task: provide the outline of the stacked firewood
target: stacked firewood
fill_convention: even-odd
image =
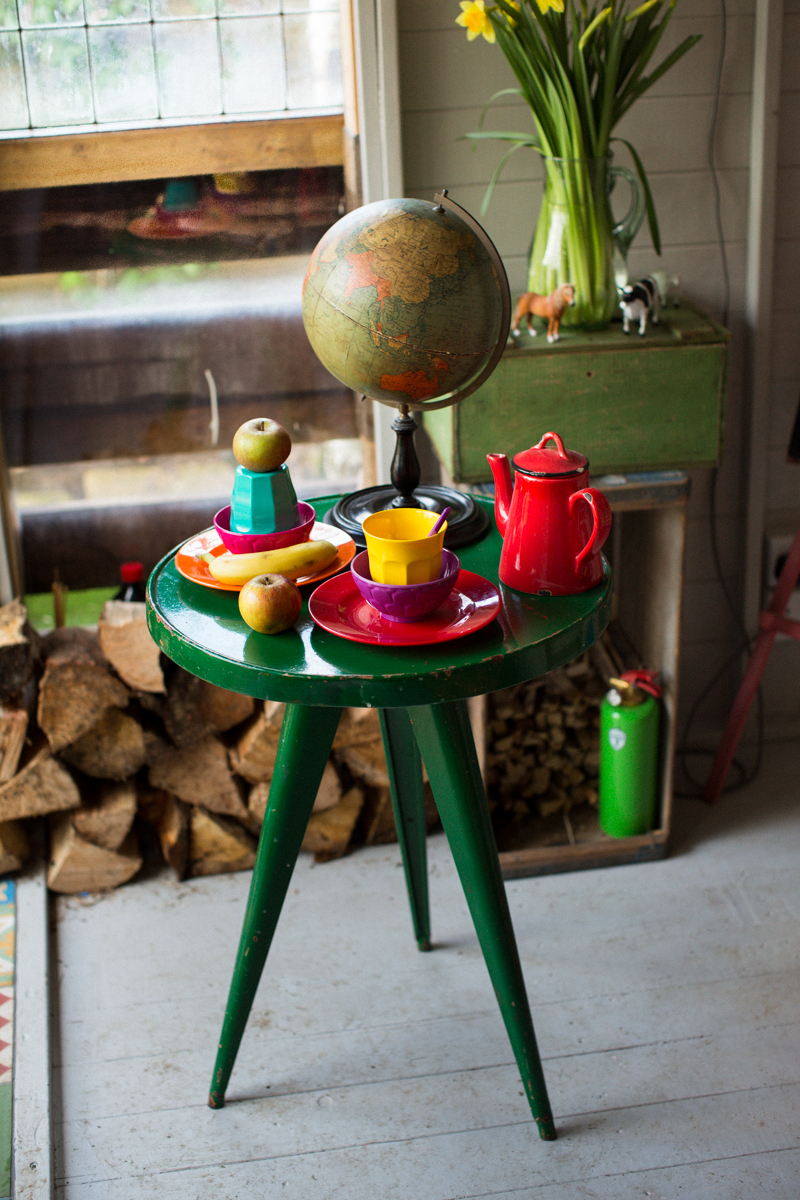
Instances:
[[[29,626],[24,606],[16,601],[0,609],[0,874],[18,869],[27,856],[26,822],[31,818],[47,817],[50,831],[49,887],[65,893],[108,890],[133,878],[143,865],[143,845],[155,845],[179,878],[252,868],[277,754],[284,705],[257,701],[204,682],[165,660],[148,632],[143,604],[109,602],[96,629],[60,628],[41,638]],[[353,841],[378,842],[396,839],[377,712],[367,709],[345,710],[302,846],[322,860],[342,855]],[[429,820],[435,821],[435,808],[429,798]]]
[[[584,804],[597,806],[599,761],[599,706],[607,685],[591,651],[566,666],[533,681],[495,693],[488,698],[486,765],[487,791],[496,823],[535,816],[546,818]]]

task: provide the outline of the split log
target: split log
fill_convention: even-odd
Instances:
[[[364,801],[364,794],[360,788],[354,787],[346,792],[339,803],[321,812],[313,813],[309,821],[302,844],[302,850],[314,853],[317,862],[322,862],[343,856],[349,844]]]
[[[0,784],[8,782],[16,772],[25,741],[28,723],[28,713],[22,708],[6,705],[0,707]]]
[[[313,813],[322,812],[338,804],[342,797],[342,789],[338,774],[332,762],[328,761],[326,765],[317,795],[313,807]],[[254,785],[250,792],[248,800],[248,809],[259,827],[262,826],[267,806],[270,786],[270,781],[263,781]]]
[[[166,689],[160,663],[160,649],[150,634],[146,621],[146,605],[142,602],[112,601],[105,603],[98,625],[99,644],[105,656],[125,683],[134,690],[149,693],[164,693]]]
[[[560,812],[567,813],[576,805],[595,805],[598,791],[593,781],[599,770],[598,736],[599,708],[604,690],[603,669],[594,648],[577,660],[535,681],[495,693],[489,698],[490,718],[487,724],[487,783],[490,805],[498,816],[501,809],[513,820],[534,815],[546,819]]]
[[[23,826],[17,821],[0,822],[0,875],[5,875],[11,872],[20,870],[30,853],[29,844]]]
[[[79,837],[70,815],[64,814],[53,819],[51,827],[51,848],[47,879],[50,890],[65,894],[108,891],[126,882],[136,874],[142,863],[135,832],[131,831],[118,851],[111,851]]]
[[[381,786],[365,786],[364,791],[364,802],[359,822],[359,835],[366,845],[390,844],[398,840],[389,784]],[[426,780],[424,786],[424,798],[426,831],[430,832],[439,825],[439,816],[430,785]]]
[[[167,739],[151,728],[144,727],[142,731],[146,766],[152,766],[163,758],[168,757],[173,753],[174,747]]]
[[[166,790],[190,805],[201,806],[214,812],[234,817],[248,825],[250,818],[236,782],[230,771],[226,749],[218,737],[209,735],[193,746],[171,749],[158,757],[148,770],[149,783],[155,788]]]
[[[137,794],[135,784],[131,781],[102,785],[94,802],[86,805],[72,814],[73,825],[80,837],[96,845],[112,851],[118,850],[125,840],[132,826],[137,809]]]
[[[98,722],[74,742],[61,751],[61,757],[72,766],[92,777],[121,781],[135,774],[146,763],[147,755],[142,728],[136,720],[117,708],[108,708]]]
[[[340,721],[334,740],[333,746],[334,752],[346,746],[351,747],[381,739],[381,734],[378,710],[374,708],[362,708],[350,707],[344,709]]]
[[[389,779],[382,740],[378,739],[353,745],[344,745],[339,748],[336,756],[339,761],[345,763],[356,779],[367,785],[375,787],[388,787]]]
[[[167,733],[178,747],[193,745],[211,733],[222,733],[245,721],[253,714],[255,703],[252,697],[242,695],[216,686],[190,674],[180,668],[174,668],[170,676],[166,703],[163,710],[163,718]]]
[[[268,780],[272,777],[274,769],[281,732],[284,705],[271,708],[267,707],[250,720],[230,753],[231,768],[250,783],[257,783]]]
[[[185,877],[189,863],[189,807],[164,790],[153,790],[140,796],[139,807],[140,816],[154,826],[164,859],[173,870],[180,881]]]
[[[237,824],[225,818],[196,807],[190,815],[190,836],[191,876],[199,876],[233,872],[251,868],[255,862],[256,840]]]
[[[54,631],[44,639],[45,669],[40,685],[37,717],[40,726],[47,736],[51,749],[60,750],[69,745],[94,726],[109,707],[125,707],[128,702],[128,691],[124,684],[111,674],[101,652],[96,635],[80,628],[67,628]]]
[[[80,804],[80,794],[72,776],[66,768],[54,758],[48,748],[44,747],[35,753],[12,780],[0,787],[0,821],[44,815],[48,813],[78,808]]]
[[[0,701],[12,700],[19,695],[33,676],[35,664],[39,654],[41,640],[29,624],[27,610],[20,601],[14,600],[0,607]]]

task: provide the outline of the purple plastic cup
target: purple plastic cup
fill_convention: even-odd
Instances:
[[[443,604],[453,590],[460,571],[460,561],[457,554],[443,548],[441,573],[438,579],[423,584],[384,584],[373,581],[370,573],[368,552],[364,551],[355,556],[351,564],[351,572],[355,583],[362,596],[387,619],[395,622],[410,623],[421,620],[433,612]]]
[[[227,550],[234,554],[254,553],[288,547],[308,540],[317,517],[314,508],[306,502],[298,501],[298,509],[300,520],[298,524],[292,528],[268,534],[244,534],[230,531],[231,505],[224,507],[214,516],[214,526]]]

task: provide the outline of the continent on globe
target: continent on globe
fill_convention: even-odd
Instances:
[[[455,212],[424,201],[401,199],[372,203],[345,216],[324,235],[311,256],[303,287],[303,319],[310,343],[323,364],[338,380],[354,390],[390,404],[421,404],[447,398],[463,389],[482,372],[496,349],[502,325],[502,288],[488,250],[472,229]]]

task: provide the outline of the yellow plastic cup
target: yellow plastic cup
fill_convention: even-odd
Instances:
[[[398,508],[377,512],[364,519],[362,524],[367,544],[370,572],[374,581],[385,584],[398,585],[427,583],[439,578],[441,571],[442,550],[447,521],[434,537],[428,536],[439,517],[438,513],[422,509]]]

